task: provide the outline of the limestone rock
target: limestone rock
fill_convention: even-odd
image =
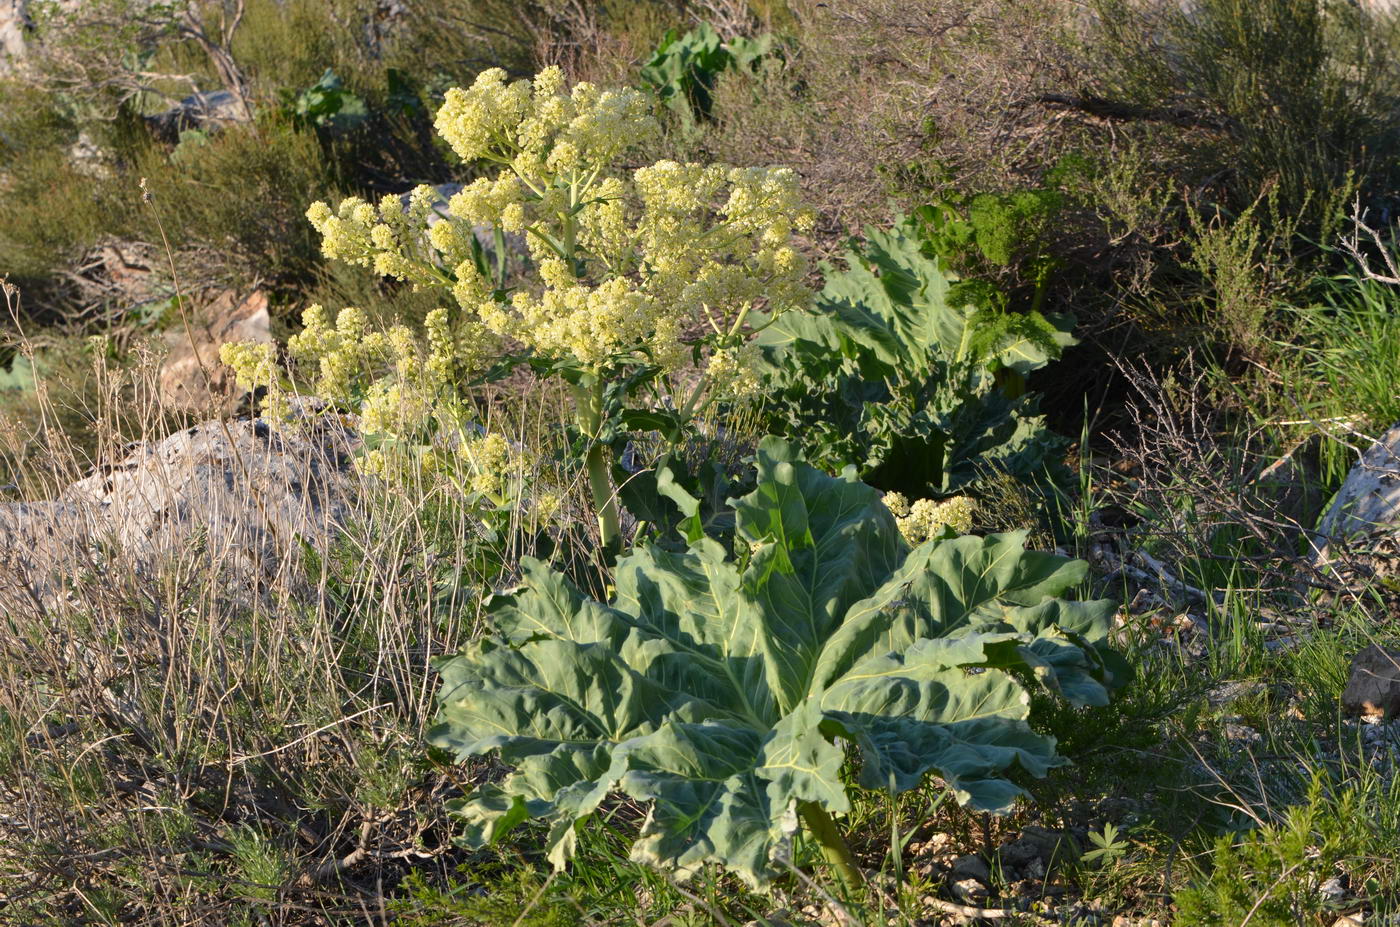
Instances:
[[[0,74],[8,73],[12,62],[24,57],[26,50],[26,35],[30,27],[27,11],[27,0],[0,0]]]
[[[1326,559],[1331,546],[1353,536],[1391,527],[1400,532],[1400,424],[1393,426],[1365,452],[1349,473],[1334,501],[1317,526],[1315,544],[1319,558]]]
[[[165,111],[145,117],[147,124],[155,136],[171,144],[178,142],[181,131],[196,130],[212,132],[229,125],[248,121],[247,103],[228,90],[218,90],[192,94]]]
[[[1342,696],[1342,708],[1346,714],[1380,717],[1386,721],[1400,717],[1400,650],[1371,645],[1361,651],[1353,658],[1348,682]]]
[[[49,602],[74,577],[119,569],[142,573],[170,564],[198,562],[230,577],[229,593],[287,578],[303,542],[322,551],[352,516],[356,496],[352,455],[359,438],[334,415],[274,426],[261,420],[209,422],[136,447],[126,458],[69,486],[54,501],[0,504],[0,602]]]
[[[170,351],[161,364],[158,383],[161,402],[168,407],[192,413],[210,415],[234,410],[244,394],[235,382],[233,373],[219,361],[219,349],[225,343],[245,341],[273,343],[267,295],[262,291],[256,291],[241,300],[232,289],[221,293],[198,312],[189,332],[179,323],[165,335]]]
[[[980,856],[969,854],[957,858],[953,863],[950,873],[950,880],[974,879],[984,884],[990,884],[991,880],[990,870],[987,864]]]
[[[1072,836],[1032,825],[1025,827],[1017,838],[1002,844],[998,850],[998,857],[1004,870],[1022,870],[1039,863],[1041,875],[1052,861],[1069,858],[1077,853],[1077,846]]]

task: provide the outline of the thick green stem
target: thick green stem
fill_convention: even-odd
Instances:
[[[595,444],[590,447],[586,459],[590,488],[598,513],[598,519],[602,544],[605,549],[614,549],[620,540],[620,522],[616,497],[613,487],[605,448],[600,444]]]
[[[620,539],[620,518],[606,448],[597,439],[601,428],[603,385],[601,378],[595,377],[592,386],[579,386],[574,388],[577,421],[583,434],[591,440],[585,459],[590,491],[597,513],[602,545],[607,550],[615,549]]]
[[[819,805],[813,802],[803,802],[798,805],[798,812],[810,835],[820,847],[826,860],[835,867],[842,881],[849,888],[856,888],[863,885],[865,880],[850,849],[828,813]]]

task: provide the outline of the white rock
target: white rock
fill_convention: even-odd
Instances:
[[[991,880],[990,870],[986,862],[979,856],[970,854],[959,857],[953,862],[950,873],[950,879],[954,880],[965,879],[975,879],[984,884],[990,884]]]
[[[26,51],[26,36],[29,26],[27,11],[27,0],[0,0],[0,75],[8,72],[11,61],[22,58]]]
[[[304,541],[314,549],[325,549],[351,517],[355,496],[353,454],[359,439],[336,416],[322,416],[275,427],[259,420],[209,422],[136,447],[125,459],[69,486],[53,501],[0,504],[0,612],[6,603],[52,601],[74,576],[106,564],[144,573],[164,563],[198,559],[230,577],[229,592],[288,578]],[[113,546],[118,556],[100,557],[99,551]]]
[[[1317,525],[1314,541],[1317,559],[1327,559],[1330,546],[1348,537],[1373,531],[1377,528],[1394,527],[1400,530],[1400,459],[1400,423],[1391,428],[1367,450],[1352,468],[1333,502]]]

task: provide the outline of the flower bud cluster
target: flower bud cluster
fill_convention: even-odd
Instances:
[[[960,536],[972,531],[976,502],[969,497],[959,496],[941,501],[922,499],[910,504],[906,497],[896,492],[888,492],[883,497],[884,504],[895,517],[899,531],[910,544],[917,545],[940,534],[947,528]]]
[[[693,358],[696,337],[711,343],[712,383],[749,391],[755,384],[732,350],[747,340],[749,312],[759,309],[770,315],[810,303],[806,263],[793,241],[812,227],[813,215],[802,203],[797,175],[787,168],[737,168],[664,161],[629,172],[617,170],[625,153],[659,136],[651,99],[634,89],[604,90],[585,82],[568,87],[559,68],[547,68],[532,80],[510,81],[500,68],[482,72],[470,87],[450,90],[436,118],[436,129],[462,159],[496,165],[498,169],[461,189],[447,204],[451,218],[426,228],[431,189],[415,189],[406,206],[389,196],[377,209],[351,197],[334,210],[320,202],[307,215],[322,235],[325,254],[421,286],[442,286],[475,327],[473,341],[498,349],[509,340],[539,355],[595,371],[633,363],[655,364],[670,372]],[[493,288],[471,260],[473,229],[486,226],[523,234],[539,280],[507,295]]]

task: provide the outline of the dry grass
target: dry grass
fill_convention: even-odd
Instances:
[[[1063,4],[1036,2],[1010,5],[994,0],[946,0],[914,5],[883,0],[830,4],[804,1],[790,4],[793,21],[782,63],[775,62],[757,81],[738,74],[721,81],[716,93],[716,123],[701,144],[713,156],[739,163],[786,163],[798,169],[829,230],[838,236],[888,217],[891,203],[906,208],[955,191],[999,191],[1033,183],[1064,147],[1066,117],[1037,103],[1039,95],[1074,85],[1075,65],[1058,38],[1066,23]]]
[[[332,539],[275,538],[270,549],[242,548],[192,530],[151,551],[123,545],[111,535],[64,548],[61,576],[34,572],[12,547],[1,568],[6,592],[0,636],[0,909],[11,922],[149,924],[378,922],[387,896],[410,866],[425,876],[457,862],[442,804],[472,770],[439,765],[424,754],[422,733],[434,710],[431,659],[477,631],[480,601],[525,550],[482,540],[479,522],[445,481],[385,488],[351,473],[346,476],[353,514]],[[7,439],[30,445],[28,499],[56,498],[95,461],[119,461],[129,441],[159,439],[179,419],[160,406],[153,357],[121,370],[98,359],[93,405],[83,410],[93,439],[82,447],[54,425],[60,412],[41,381],[33,429],[8,428]],[[235,464],[227,478],[254,496],[261,486],[243,481]],[[548,427],[516,420],[513,427]]]

